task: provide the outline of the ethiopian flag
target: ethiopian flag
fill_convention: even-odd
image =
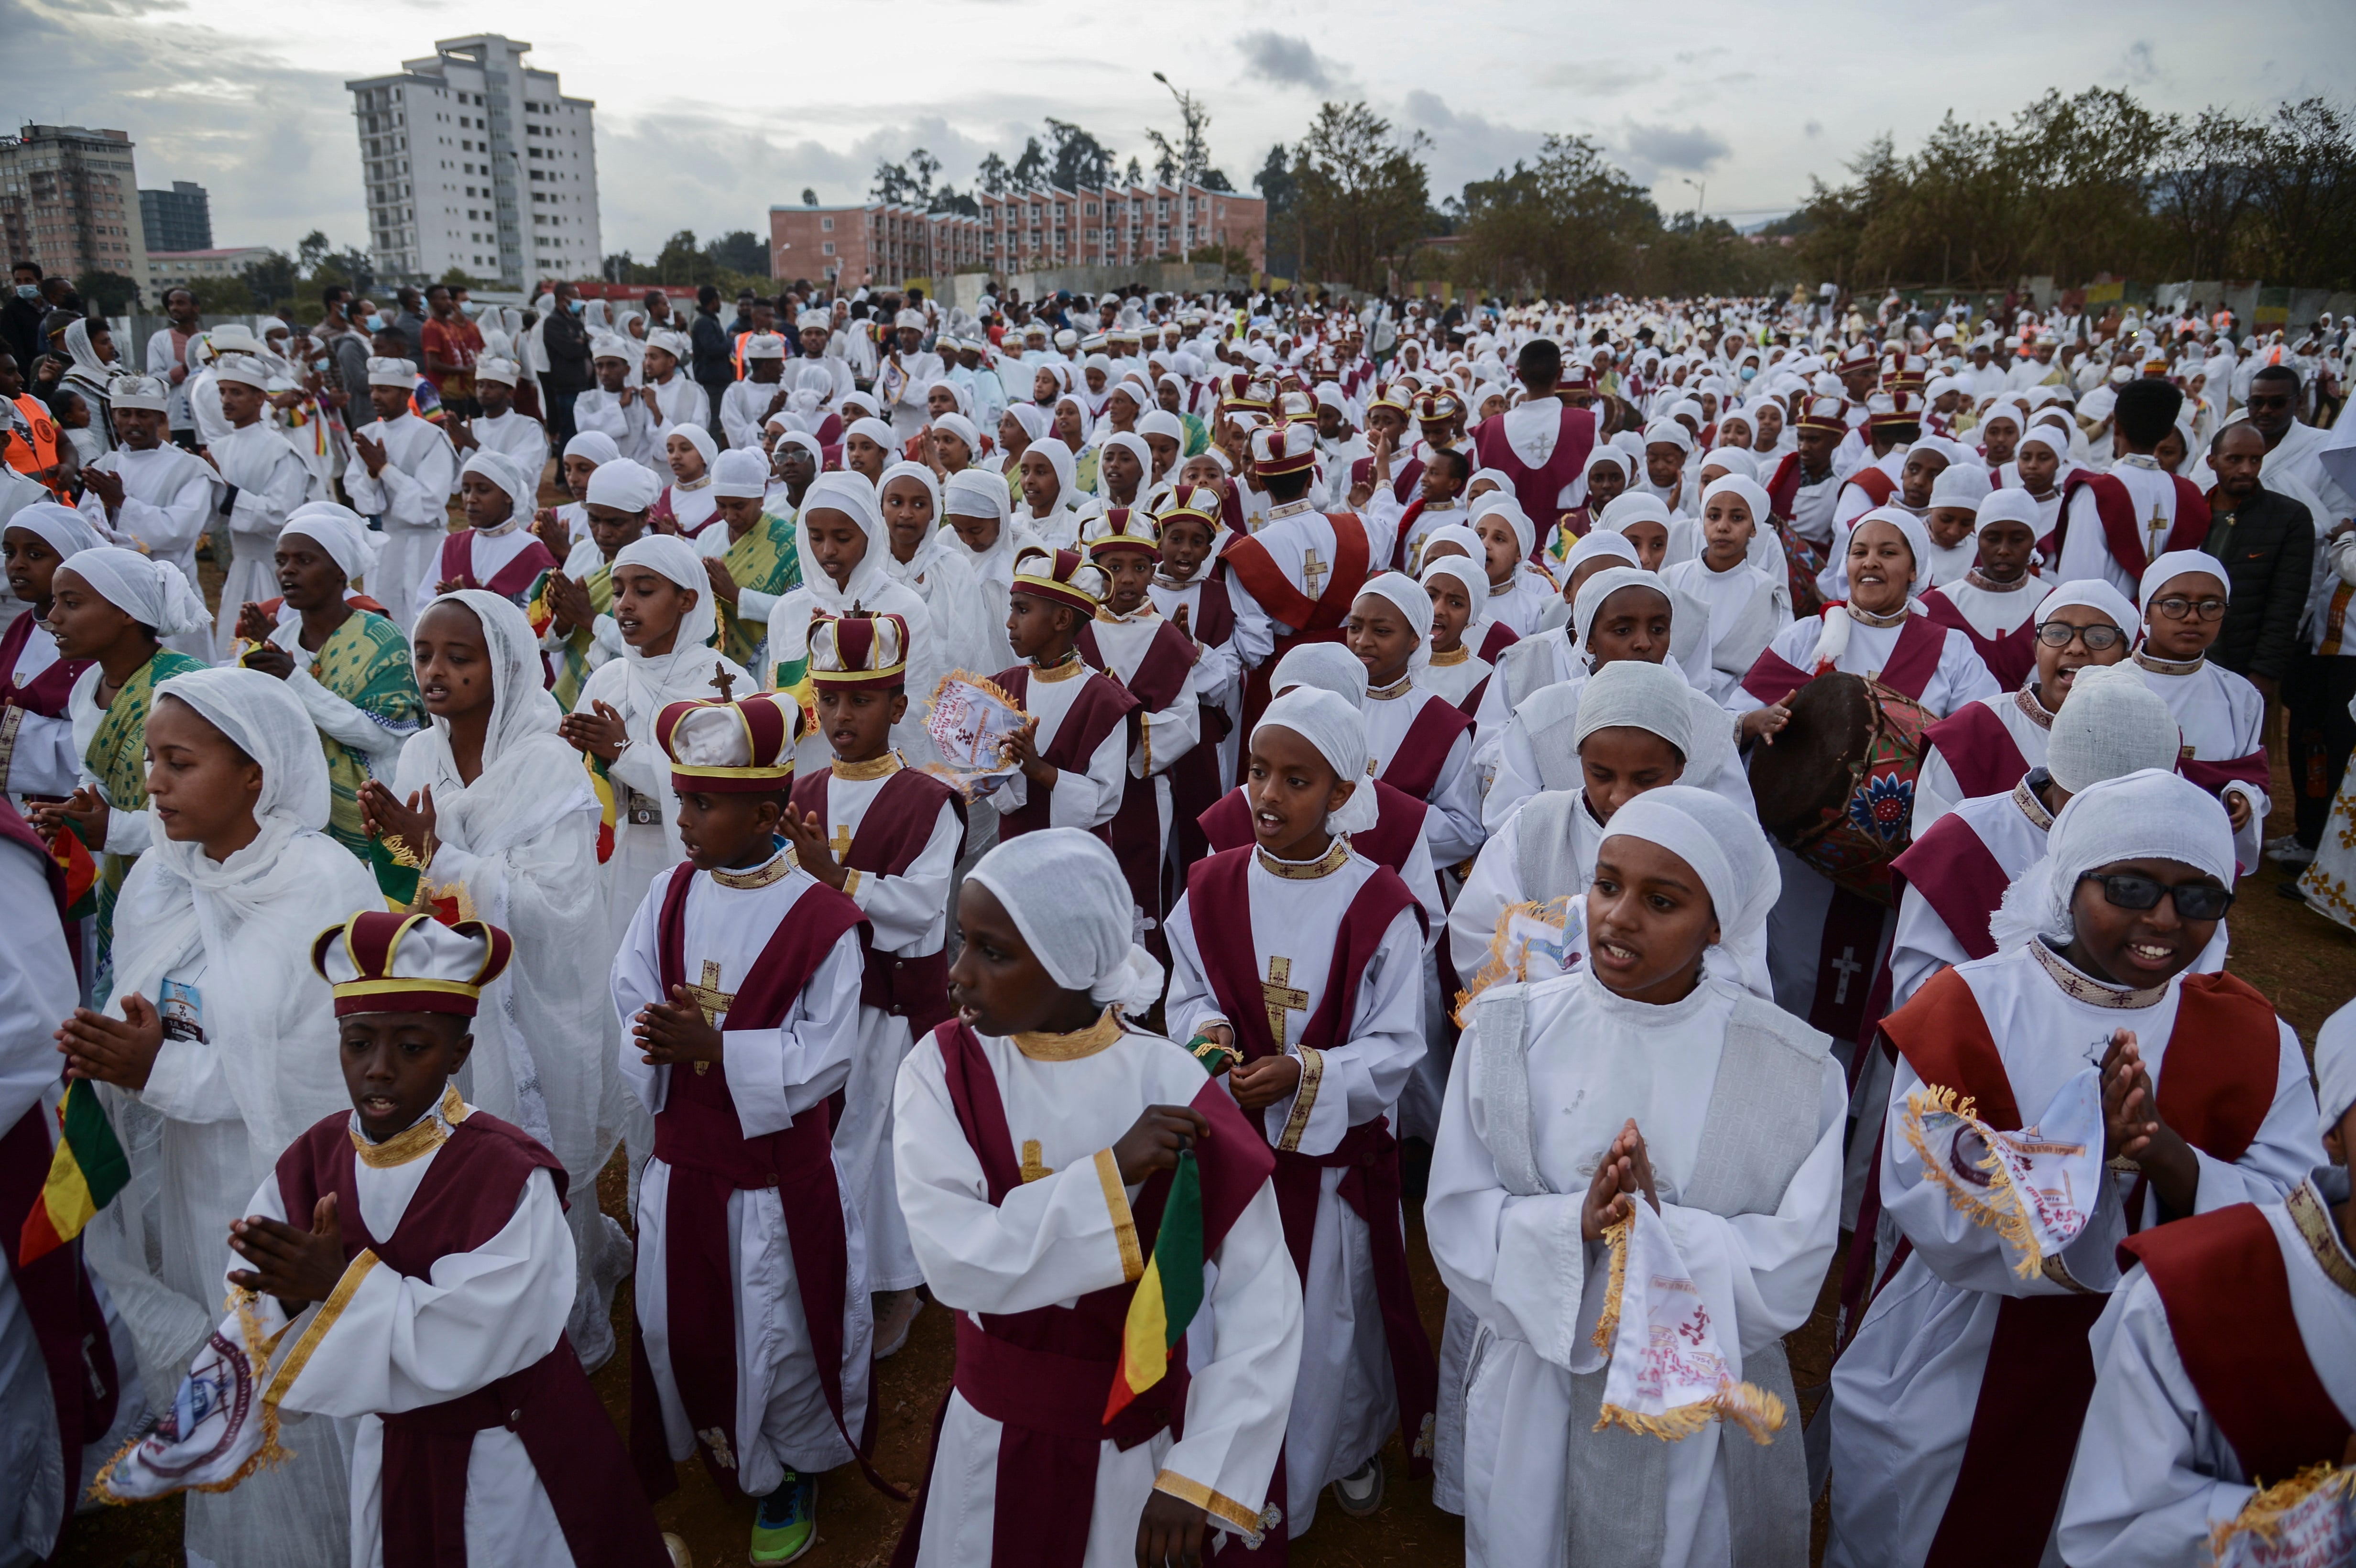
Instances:
[[[1109,1392],[1104,1420],[1108,1423],[1134,1398],[1163,1379],[1171,1354],[1181,1345],[1191,1321],[1202,1304],[1205,1227],[1200,1176],[1194,1151],[1182,1149],[1162,1215],[1152,1253],[1130,1303],[1124,1329],[1122,1356]]]
[[[584,762],[598,801],[600,813],[596,843],[598,862],[603,864],[609,860],[615,846],[618,818],[618,796],[608,772],[608,764],[594,753],[584,752]]]
[[[99,873],[95,860],[71,827],[61,825],[50,846],[51,856],[64,875],[64,918],[70,921],[86,918],[97,912],[96,886]]]
[[[772,690],[778,694],[789,695],[802,709],[804,734],[815,728],[817,721],[814,684],[809,672],[809,660],[806,650],[802,656],[776,664]]]
[[[42,1190],[25,1219],[17,1251],[17,1266],[22,1267],[73,1240],[94,1216],[122,1190],[129,1179],[128,1161],[98,1097],[95,1084],[84,1079],[70,1081],[59,1112],[61,1131]]]

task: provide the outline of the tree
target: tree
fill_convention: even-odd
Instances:
[[[942,165],[939,159],[921,146],[911,151],[905,164],[895,165],[879,159],[870,192],[870,197],[880,201],[929,208],[933,197],[933,179]]]
[[[87,305],[94,305],[102,315],[114,316],[128,314],[141,294],[135,279],[109,270],[93,269],[77,275],[74,287]]]
[[[801,193],[802,204],[806,207],[815,207],[819,205],[818,197],[813,187],[804,187]]]
[[[1144,171],[1138,157],[1132,155],[1128,160],[1123,175],[1126,184],[1132,187],[1142,186],[1144,182]],[[1165,172],[1162,162],[1157,162],[1156,177],[1163,183],[1171,183],[1171,175]]]
[[[323,230],[314,229],[299,241],[296,255],[299,267],[305,275],[315,273],[334,247]]]
[[[1013,182],[1013,176],[1005,160],[994,150],[984,156],[978,166],[976,182],[980,191],[992,196],[1003,196]]]
[[[715,238],[703,248],[715,269],[742,272],[766,273],[768,269],[767,251],[765,242],[750,230],[735,230]]]
[[[1429,205],[1427,176],[1419,155],[1430,142],[1419,131],[1401,144],[1391,139],[1392,125],[1361,102],[1345,105],[1327,101],[1293,148],[1292,176],[1298,190],[1299,219],[1303,230],[1302,272],[1320,265],[1327,277],[1368,289],[1382,284],[1385,259],[1399,252],[1421,233]]]
[[[282,303],[293,303],[298,283],[295,260],[274,250],[268,250],[261,257],[245,264],[239,274],[251,296],[252,309],[266,311]]]
[[[1115,165],[1113,151],[1076,123],[1047,117],[1045,122],[1052,145],[1052,160],[1047,182],[1066,190],[1103,187],[1112,183]]]
[[[1297,276],[1300,271],[1299,228],[1290,156],[1285,145],[1280,142],[1271,147],[1253,182],[1266,204],[1265,262],[1269,271],[1280,276]]]
[[[1041,184],[1047,176],[1049,166],[1048,155],[1036,136],[1027,137],[1024,150],[1018,157],[1009,173],[1011,184],[1015,188],[1029,188]]]
[[[1210,112],[1191,94],[1179,91],[1157,72],[1155,77],[1173,91],[1182,114],[1182,134],[1175,146],[1161,132],[1150,129],[1145,133],[1157,150],[1156,177],[1169,185],[1204,183],[1208,168],[1207,128],[1210,122]]]

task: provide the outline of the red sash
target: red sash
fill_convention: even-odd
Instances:
[[[2035,670],[2036,619],[2033,614],[2010,632],[1994,638],[1984,637],[1946,597],[1943,590],[1933,589],[1920,597],[1931,621],[1965,635],[2000,688],[2008,693],[2020,688]]]
[[[1459,736],[1472,728],[1472,720],[1453,705],[1433,694],[1424,701],[1380,776],[1383,781],[1409,795],[1427,800],[1439,782],[1440,773]]]
[[[1437,1367],[1430,1343],[1416,1310],[1404,1248],[1398,1145],[1386,1116],[1355,1125],[1332,1153],[1314,1157],[1281,1150],[1275,1152],[1275,1184],[1289,1250],[1304,1282],[1324,1168],[1347,1168],[1337,1194],[1368,1224],[1371,1261],[1399,1407],[1401,1441],[1413,1476],[1429,1474],[1430,1444],[1425,1428],[1437,1406]],[[1248,1061],[1279,1053],[1283,1049],[1269,1029],[1250,914],[1248,871],[1256,848],[1240,848],[1219,853],[1189,869],[1188,903],[1205,976]],[[1359,982],[1398,914],[1412,910],[1420,929],[1428,917],[1397,873],[1379,868],[1358,890],[1341,923],[1323,992],[1309,1015],[1300,1042],[1302,1049],[1323,1051],[1346,1043]]]
[[[1924,1568],[2035,1561],[2051,1529],[2095,1376],[2086,1335],[2108,1297],[2090,1296],[2008,1297],[2002,1300],[1961,1468]],[[2163,1119],[2188,1141],[2221,1161],[2237,1160],[2255,1136],[2275,1095],[2280,1034],[2272,1005],[2245,983],[2224,974],[2182,976],[2178,1015],[2162,1062],[2158,1105]],[[1930,980],[1905,1007],[1882,1020],[1881,1030],[1926,1083],[1973,1096],[1980,1118],[1999,1131],[2019,1130],[2023,1119],[1987,1025],[1965,979],[1951,968]],[[2143,1189],[2139,1183],[2129,1200],[2131,1223]]]
[[[93,661],[57,659],[28,681],[16,681],[14,672],[38,624],[29,608],[19,613],[0,636],[0,676],[5,676],[5,685],[0,685],[0,708],[16,707],[45,718],[65,718],[70,692],[80,674]]]
[[[2179,1358],[2211,1418],[2233,1447],[2243,1472],[2256,1486],[2287,1479],[2310,1464],[2340,1462],[2352,1430],[2314,1371],[2292,1309],[2287,1274],[2277,1234],[2259,1208],[2245,1202],[2129,1236],[2120,1246],[2120,1265],[2140,1260],[2163,1303]]]
[[[2011,879],[1980,837],[1957,815],[1951,812],[1935,822],[1891,863],[1899,891],[1910,887],[1922,894],[1971,959],[1987,957],[1997,951],[1989,925]]]
[[[1203,702],[1199,704],[1200,742],[1169,769],[1173,795],[1176,850],[1173,870],[1199,859],[1207,850],[1195,819],[1217,800],[1225,785],[1219,775],[1217,748],[1233,728],[1224,706]],[[1235,618],[1226,582],[1213,571],[1205,575],[1194,608],[1198,613],[1185,629],[1200,646],[1226,646],[1234,635]],[[1165,889],[1164,907],[1174,902],[1175,885]]]
[[[575,1563],[658,1568],[669,1559],[654,1518],[631,1475],[629,1456],[562,1330],[550,1352],[530,1367],[440,1403],[382,1415],[382,1555],[386,1562],[466,1565],[467,1472],[476,1433],[504,1426],[520,1438]],[[389,1239],[371,1234],[357,1194],[347,1115],[328,1115],[307,1131],[281,1155],[275,1172],[289,1216],[307,1215],[322,1195],[334,1194],[348,1262],[365,1250],[406,1277],[426,1279],[440,1258],[479,1248],[511,1221],[523,1186],[534,1170],[547,1170],[562,1203],[569,1183],[560,1162],[525,1132],[478,1111],[452,1129]]]
[[[1125,724],[1138,699],[1120,685],[1092,669],[1080,677],[1085,685],[1066,711],[1052,743],[1042,752],[1042,759],[1059,770],[1085,773],[1089,760],[1113,730]],[[1051,793],[1033,786],[1027,790],[1024,806],[1001,815],[1000,839],[1050,827]],[[1026,704],[1031,667],[1026,663],[1001,672],[993,679],[1020,704]],[[1091,830],[1109,843],[1108,828],[1101,827]]]
[[[1946,629],[1925,616],[1910,613],[1890,650],[1888,665],[1872,677],[1879,684],[1917,701],[1936,672],[1945,645]],[[1763,650],[1740,685],[1763,704],[1773,705],[1812,681],[1817,671],[1803,671],[1769,647]]]
[[[953,806],[962,828],[968,817],[964,798],[945,783],[917,769],[904,767],[886,779],[869,805],[841,863],[866,876],[904,876],[928,843],[944,800]],[[926,955],[905,956],[877,951],[871,928],[862,925],[862,1004],[907,1019],[913,1035],[922,1036],[955,1012],[948,1002],[946,947]],[[795,810],[827,822],[828,773],[814,773],[798,780],[791,794]]]
[[[1559,404],[1559,428],[1557,442],[1546,463],[1535,468],[1522,462],[1507,439],[1503,418],[1484,421],[1472,432],[1479,465],[1505,474],[1526,516],[1534,519],[1557,518],[1560,514],[1558,496],[1564,489],[1576,485],[1584,473],[1595,444],[1597,420],[1593,411]]]
[[[1408,503],[1401,514],[1387,564],[1391,569],[1406,571],[1407,542],[1415,523],[1419,517],[1424,508],[1424,498],[1419,495]]]
[[[1351,848],[1369,859],[1403,876],[1408,855],[1416,851],[1420,827],[1430,807],[1424,799],[1409,795],[1380,779],[1369,781],[1375,790],[1379,817],[1375,829],[1351,836]],[[1197,823],[1212,852],[1219,852],[1253,846],[1255,839],[1246,786],[1234,787],[1198,817]]]
[[[1770,502],[1772,516],[1789,518],[1801,485],[1802,470],[1799,453],[1795,451],[1783,455],[1765,487]]]
[[[2117,566],[2137,580],[2151,562],[2143,544],[2142,520],[2136,517],[2132,494],[2115,475],[2080,468],[2066,480],[2054,533],[2056,550],[2066,535],[2073,496],[2082,486],[2090,489],[2109,550]],[[2177,493],[2176,515],[2162,552],[2200,549],[2209,531],[2211,515],[2204,494],[2188,480],[2171,475]]]
[[[1965,797],[1977,797],[2009,790],[2029,772],[2029,766],[2003,720],[1987,703],[1972,700],[1954,713],[1925,727],[1922,734],[1926,748],[1935,749],[1948,763]],[[2018,700],[2008,693],[2002,700]]]
[[[1868,497],[1871,508],[1878,508],[1889,504],[1891,496],[1899,491],[1898,482],[1877,465],[1869,464],[1847,478],[1843,487],[1854,487]]]
[[[1165,910],[1162,877],[1163,841],[1156,777],[1138,777],[1124,769],[1122,798],[1106,830],[1135,905],[1146,919],[1147,945],[1166,964],[1168,950],[1160,928]],[[1166,620],[1160,622],[1132,677],[1125,682],[1108,667],[1089,623],[1081,627],[1076,644],[1083,660],[1107,678],[1124,688],[1138,700],[1127,718],[1129,745],[1133,752],[1140,744],[1147,714],[1165,709],[1176,701],[1198,654],[1192,637]]]
[[[1403,506],[1408,505],[1419,491],[1419,480],[1425,465],[1421,458],[1409,458],[1395,474],[1391,487],[1394,499]],[[1354,460],[1350,471],[1351,489],[1360,485],[1373,485],[1375,459],[1370,455]]]
[[[737,1432],[735,1301],[726,1215],[731,1192],[771,1188],[779,1195],[818,1378],[831,1415],[873,1486],[897,1498],[846,1430],[841,1383],[842,1327],[848,1275],[848,1247],[832,1156],[830,1107],[821,1103],[780,1131],[749,1138],[743,1133],[723,1062],[707,1073],[674,1069],[656,1126],[655,1155],[670,1167],[665,1224],[671,1368],[678,1392],[714,1482],[734,1487],[733,1462],[723,1466],[701,1434]],[[840,937],[866,924],[856,903],[820,884],[806,889],[769,938],[729,1006],[726,1026],[740,1029],[776,1029]],[[678,1487],[641,1328],[634,1328],[631,1449],[648,1498],[659,1499]],[[699,872],[684,865],[675,869],[663,897],[658,925],[659,970],[665,995],[688,980],[681,935],[688,893]],[[864,1440],[871,1450],[877,1428],[872,1378]]]
[[[1482,646],[1477,651],[1477,656],[1493,666],[1496,665],[1503,651],[1521,640],[1519,635],[1510,626],[1500,621],[1493,621],[1484,635]]]
[[[1224,561],[1273,620],[1294,630],[1276,635],[1272,652],[1247,676],[1242,715],[1246,741],[1270,699],[1269,680],[1274,667],[1291,647],[1312,642],[1340,642],[1343,637],[1342,624],[1366,577],[1371,551],[1363,528],[1352,514],[1329,514],[1335,521],[1336,561],[1323,590],[1313,603],[1289,581],[1258,538],[1238,539],[1226,552]],[[1237,782],[1240,783],[1248,750],[1239,749]]]
[[[2178,773],[2213,795],[2221,794],[2227,784],[2237,782],[2247,784],[2263,792],[2268,789],[2271,780],[2270,766],[2266,752],[2262,749],[2241,758],[2207,761],[2192,758],[2179,758],[2177,766]]]
[[[1100,1443],[1109,1440],[1125,1452],[1166,1429],[1182,1433],[1191,1377],[1182,1349],[1165,1378],[1106,1423],[1103,1413],[1121,1359],[1124,1325],[1136,1281],[1084,1295],[1072,1307],[1049,1307],[1018,1314],[959,1315],[954,1389],[978,1412],[1002,1424],[995,1475],[991,1564],[1079,1568],[1092,1522]],[[1214,1124],[1214,1134],[1194,1147],[1203,1200],[1205,1256],[1213,1255],[1274,1167],[1274,1157],[1220,1084],[1207,1079],[1191,1104]],[[1023,1183],[995,1074],[971,1029],[952,1019],[933,1032],[952,1107],[981,1168],[993,1207]],[[1171,1181],[1170,1172],[1155,1172],[1130,1207],[1141,1254],[1151,1253]],[[941,1423],[937,1414],[926,1489],[911,1512],[892,1560],[896,1568],[912,1568],[918,1556]]]
[[[456,582],[462,589],[482,590],[520,603],[542,572],[561,565],[545,545],[535,538],[487,582],[477,580],[473,571],[472,549],[475,530],[464,529],[445,537],[441,552],[441,581]]]

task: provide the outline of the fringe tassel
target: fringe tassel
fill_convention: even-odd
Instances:
[[[2021,1279],[2039,1276],[2045,1261],[2008,1170],[1991,1147],[1975,1164],[1991,1179],[1987,1197],[1965,1190],[1930,1148],[1922,1118],[1934,1111],[1974,1121],[1975,1100],[1944,1086],[1929,1086],[1909,1093],[1903,1131],[1928,1179],[1946,1190],[1952,1207],[1968,1215],[1978,1227],[1997,1229],[2001,1241],[2019,1255],[2011,1267]]]
[[[1679,1441],[1702,1430],[1719,1416],[1717,1400],[1707,1400],[1675,1408],[1656,1416],[1645,1414],[1607,1403],[1601,1405],[1594,1432],[1616,1426],[1638,1435],[1653,1436],[1665,1442]]]
[[[2291,1478],[2262,1489],[2253,1496],[2235,1518],[2212,1527],[2209,1542],[2212,1559],[2222,1561],[2230,1543],[2240,1535],[2254,1534],[2271,1546],[2276,1541],[2286,1516],[2317,1494],[2337,1491],[2343,1499],[2356,1496],[2356,1468],[2341,1468],[2324,1462],[2308,1467]]]
[[[283,1464],[295,1456],[279,1443],[280,1422],[277,1405],[257,1398],[256,1404],[262,1423],[262,1442],[232,1476],[217,1482],[198,1484],[193,1489],[215,1493],[227,1493],[258,1472]],[[284,1337],[285,1327],[265,1341],[253,1308],[258,1297],[240,1286],[233,1289],[227,1304],[237,1315],[257,1394],[269,1382],[269,1357]],[[117,1466],[147,1437],[152,1425],[129,1438],[97,1473],[84,1500],[112,1507],[130,1507],[136,1501],[154,1501],[116,1497],[106,1486]]]
[[[1621,1317],[1630,1242],[1634,1221],[1633,1210],[1624,1218],[1605,1229],[1603,1237],[1610,1249],[1610,1269],[1606,1299],[1590,1340],[1596,1349],[1610,1356]]]
[[[1723,1389],[1714,1403],[1717,1417],[1743,1430],[1756,1445],[1767,1445],[1786,1423],[1789,1412],[1779,1396],[1747,1382],[1731,1382]]]

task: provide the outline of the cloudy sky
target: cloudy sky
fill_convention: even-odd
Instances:
[[[2126,86],[2162,111],[2221,105],[2253,112],[2314,93],[2345,93],[2345,63],[2356,55],[2356,6],[2340,0],[2157,0],[2094,14],[1988,0],[1959,0],[1920,13],[1797,0],[1772,7],[1687,0],[1670,30],[1646,25],[1655,8],[1567,5],[1205,0],[1144,12],[1051,0],[917,0],[801,6],[717,0],[682,8],[601,9],[552,0],[318,0],[256,8],[239,0],[0,0],[0,29],[10,60],[0,105],[12,119],[129,130],[142,187],[190,178],[210,188],[216,244],[293,244],[316,227],[341,244],[364,239],[359,154],[344,80],[388,72],[444,38],[488,29],[534,43],[531,64],[561,72],[566,93],[595,100],[605,249],[649,255],[673,229],[760,229],[770,203],[862,198],[877,160],[926,146],[961,187],[988,151],[1012,157],[1048,114],[1081,123],[1125,157],[1151,154],[1144,130],[1177,131],[1176,105],[1151,74],[1158,69],[1208,106],[1214,161],[1240,185],[1328,99],[1365,100],[1404,133],[1423,131],[1435,200],[1534,150],[1547,132],[1592,134],[1669,209],[1689,207],[1705,181],[1708,208],[1743,225],[1789,208],[1880,132],[1910,148],[1950,109],[1972,121],[2005,118],[2049,87]]]

